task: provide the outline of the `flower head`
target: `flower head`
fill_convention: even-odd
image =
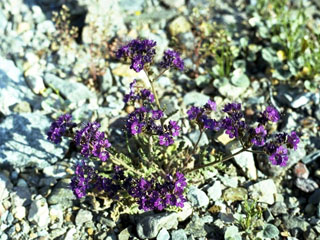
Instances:
[[[160,63],[160,67],[167,69],[171,67],[174,67],[182,71],[183,71],[184,67],[184,63],[182,59],[181,58],[179,53],[173,50],[166,50],[164,53],[164,55],[162,60]]]
[[[288,135],[287,139],[287,143],[289,147],[294,148],[292,149],[297,150],[298,146],[298,144],[300,141],[299,137],[298,136],[295,131],[292,131],[290,135]]]
[[[49,130],[47,134],[48,138],[47,139],[55,143],[56,144],[60,143],[62,140],[62,136],[64,136],[66,132],[70,130],[71,128],[75,127],[76,124],[71,122],[72,116],[69,114],[63,114],[65,115],[61,115],[57,120],[52,123]]]
[[[156,52],[155,47],[157,42],[150,40],[147,39],[143,40],[136,39],[131,41],[126,45],[121,47],[116,53],[116,57],[118,58],[122,58],[122,57],[131,59],[131,64],[130,68],[136,71],[136,72],[140,72],[144,67],[145,64],[150,63],[151,63]]]

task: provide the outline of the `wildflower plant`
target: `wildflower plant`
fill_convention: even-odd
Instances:
[[[70,115],[66,114],[60,117],[52,124],[48,133],[48,139],[55,143],[60,143],[63,137],[68,137],[77,145],[83,160],[76,164],[74,176],[71,181],[71,188],[78,199],[90,194],[96,196],[103,196],[114,201],[121,200],[136,206],[141,210],[148,211],[152,210],[159,211],[170,208],[182,208],[186,202],[185,189],[191,172],[211,166],[216,166],[242,152],[247,151],[268,154],[271,164],[285,166],[289,158],[288,149],[297,149],[300,140],[296,132],[271,134],[269,126],[280,120],[280,114],[274,107],[269,106],[262,112],[258,114],[257,121],[254,125],[248,124],[243,114],[241,104],[235,102],[226,104],[221,109],[212,99],[202,106],[191,106],[180,120],[174,121],[165,112],[159,101],[158,95],[154,85],[156,80],[167,71],[174,68],[183,71],[184,63],[179,53],[173,50],[165,50],[162,60],[158,63],[153,62],[156,54],[156,42],[151,40],[136,39],[121,47],[116,53],[117,58],[129,61],[131,70],[138,72],[144,71],[148,79],[150,88],[146,88],[136,79],[130,85],[128,91],[123,100],[128,105],[133,106],[133,111],[127,115],[125,123],[125,131],[128,138],[126,144],[127,150],[115,148],[117,144],[109,141],[107,134],[100,131],[100,124],[96,122],[91,122],[77,126],[73,123]],[[208,131],[223,132],[233,139],[237,139],[242,144],[242,149],[232,155],[224,156],[218,161],[195,164],[199,149],[198,145],[203,134]],[[187,144],[183,135],[193,130],[197,128],[200,132],[199,138],[192,147]],[[182,124],[185,120],[190,121],[192,127],[184,131]],[[220,108],[223,116],[219,118],[214,117]],[[154,68],[158,68],[159,75],[155,74]]]

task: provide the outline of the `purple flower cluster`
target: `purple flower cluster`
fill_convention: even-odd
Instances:
[[[120,59],[121,58],[123,57],[131,59],[131,64],[130,68],[137,72],[140,72],[144,67],[144,65],[152,62],[153,58],[156,53],[156,51],[154,47],[156,46],[156,42],[151,40],[142,40],[136,39],[131,41],[126,45],[121,47],[116,53],[116,57]]]
[[[186,185],[186,179],[182,173],[176,172],[176,181],[171,175],[167,175],[167,176],[163,184],[158,183],[156,179],[147,180],[143,178],[136,181],[132,181],[133,184],[131,185],[129,190],[129,194],[137,200],[139,205],[139,209],[143,209],[144,211],[157,210],[162,210],[169,206],[183,207],[186,200],[183,194],[184,189]]]
[[[126,177],[123,170],[120,167],[116,166],[114,170],[114,174],[112,178],[106,178],[98,175],[93,168],[89,166],[83,161],[80,163],[76,164],[75,176],[71,180],[70,187],[77,198],[81,198],[85,196],[87,192],[94,189],[99,192],[107,195],[111,199],[119,199],[120,192],[127,192],[131,197],[135,198],[139,206],[139,208],[145,211],[156,210],[162,210],[169,206],[183,207],[186,200],[183,194],[185,186],[187,185],[185,177],[182,173],[177,172],[175,179],[170,175],[167,175],[162,184],[155,178],[148,180],[143,178],[135,179],[130,176]]]
[[[208,100],[208,101],[202,108],[193,106],[187,111],[188,119],[191,120],[195,120],[198,125],[199,125],[200,129],[204,129],[202,128],[218,131],[221,127],[221,123],[215,119],[211,119],[209,115],[210,115],[211,112],[216,110],[216,103],[210,100]]]
[[[239,136],[243,136],[245,130],[247,126],[245,122],[246,121],[241,120],[243,119],[243,114],[241,110],[241,104],[239,103],[228,103],[230,104],[226,104],[223,110],[223,112],[227,113],[229,115],[223,119],[222,118],[221,124],[223,129],[225,129],[225,133],[228,134],[230,138],[239,137]]]
[[[155,41],[146,39],[144,40],[135,39],[130,41],[127,45],[121,47],[116,53],[116,57],[119,59],[123,57],[131,59],[131,64],[130,68],[137,72],[139,72],[144,69],[144,65],[151,63],[156,53],[155,47],[156,43]],[[168,69],[174,67],[182,71],[184,68],[184,63],[181,58],[179,53],[173,50],[165,50],[162,60],[159,64],[160,68]]]
[[[126,124],[129,134],[134,135],[139,134],[143,132],[149,135],[155,135],[159,136],[159,144],[164,146],[168,146],[174,143],[174,137],[179,136],[180,132],[180,128],[177,123],[178,122],[173,121],[169,121],[169,124],[157,124],[156,121],[161,119],[164,115],[161,110],[154,110],[144,107],[139,107],[141,108],[136,108],[133,112],[129,114],[127,119]]]
[[[280,115],[278,111],[273,107],[271,106],[267,106],[266,110],[264,112],[260,113],[260,116],[258,120],[261,124],[265,124],[269,121],[274,122],[278,122],[280,119]]]
[[[75,175],[71,180],[70,186],[74,194],[77,198],[81,198],[85,196],[88,190],[89,191],[92,187],[92,183],[96,177],[96,174],[93,167],[88,166],[84,161],[80,161],[82,162],[76,164],[75,169]]]
[[[139,92],[135,90],[136,84],[136,80],[135,80],[131,83],[130,84],[130,92],[124,96],[124,102],[126,103],[131,102],[133,105],[136,100],[148,101],[146,102],[150,103],[153,103],[154,101],[154,96],[151,92],[150,90],[146,89],[141,89]]]
[[[280,133],[276,134],[275,139],[272,140],[266,143],[264,147],[264,151],[269,155],[269,159],[271,163],[275,165],[286,166],[288,159],[288,149],[286,148],[290,148],[296,150],[300,141],[299,137],[298,136],[295,131],[292,131],[290,135],[286,133]]]
[[[245,142],[245,146],[251,147],[252,146],[262,147],[265,153],[269,155],[269,158],[272,164],[276,165],[285,166],[288,159],[288,148],[296,150],[300,140],[297,134],[293,131],[291,134],[281,133],[277,134],[274,138],[268,135],[266,123],[271,122],[276,122],[280,120],[280,114],[274,107],[268,106],[260,115],[258,119],[259,125],[255,128],[249,127],[244,120],[244,115],[241,109],[241,104],[236,102],[227,104],[224,107],[222,111],[228,115],[218,121],[209,118],[208,114],[212,110],[216,110],[216,105],[210,99],[207,104],[202,108],[193,106],[187,111],[189,121],[190,120],[195,120],[199,126],[200,129],[206,129],[218,131],[218,130],[222,130],[232,138],[239,138],[242,142],[247,140],[249,142]]]
[[[182,71],[183,71],[184,67],[184,63],[182,59],[181,58],[179,53],[173,50],[166,50],[164,53],[163,59],[162,60],[159,65],[160,65],[161,68],[168,69],[172,67],[174,67]]]
[[[72,116],[69,114],[63,114],[65,115],[61,115],[57,120],[52,123],[49,130],[47,134],[48,138],[48,139],[56,144],[60,143],[62,141],[62,137],[74,127],[76,126],[76,124],[71,122]]]
[[[106,149],[110,147],[111,145],[108,140],[105,136],[105,133],[97,130],[100,128],[100,123],[94,122],[92,123],[88,122],[85,127],[80,130],[77,131],[75,135],[74,142],[81,147],[81,154],[86,157],[92,156],[100,158],[102,161],[106,161],[109,157],[109,153]]]

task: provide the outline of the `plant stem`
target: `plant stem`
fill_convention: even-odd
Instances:
[[[128,170],[135,174],[139,174],[137,175],[142,176],[144,175],[139,171],[140,170],[134,169],[121,160],[113,156],[110,156],[110,160],[115,164],[117,165],[121,165],[127,169]]]
[[[220,161],[216,162],[212,162],[195,168],[187,170],[186,173],[189,173],[199,169],[201,169],[209,166],[213,166],[226,161],[230,159],[239,154],[248,150],[248,148],[244,148],[235,153],[224,158]]]
[[[185,165],[187,165],[190,159],[195,153],[201,138],[203,134],[203,130],[201,128],[199,137],[195,145],[194,146],[192,151],[191,154],[188,155],[185,161]]]

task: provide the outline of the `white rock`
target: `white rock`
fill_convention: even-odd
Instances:
[[[14,217],[19,220],[20,220],[20,221],[26,217],[26,208],[23,206],[19,206],[15,208],[15,212]]]
[[[71,228],[71,230],[70,228],[66,235],[64,240],[74,240],[73,234],[74,235],[76,233],[76,229],[75,228]]]
[[[56,204],[58,205],[52,205],[51,204],[49,213],[50,215],[51,223],[54,224],[55,228],[60,228],[62,226],[63,220],[63,212],[62,208],[60,204]],[[52,228],[52,226],[49,227]]]
[[[28,220],[38,225],[39,227],[46,228],[50,222],[48,205],[45,198],[44,198],[40,195],[38,195],[31,205],[28,216]]]
[[[214,186],[209,187],[208,190],[207,189],[209,199],[214,200],[212,201],[216,201],[221,198],[222,194],[222,190],[221,183],[220,181],[214,181],[216,182],[212,185]]]
[[[179,222],[186,220],[192,213],[193,211],[191,204],[189,202],[185,202],[181,212],[177,212],[177,217]]]
[[[264,180],[257,183],[249,187],[249,193],[253,199],[258,200],[256,201],[266,203],[272,205],[275,201],[275,194],[277,193],[277,189],[275,184],[273,180],[271,179],[267,179],[269,180]]]
[[[234,157],[235,161],[240,167],[244,172],[249,179],[252,180],[256,180],[257,178],[257,171],[254,160],[253,154],[250,152],[242,152]],[[233,154],[239,151],[241,149],[235,149],[231,151],[232,153]]]

